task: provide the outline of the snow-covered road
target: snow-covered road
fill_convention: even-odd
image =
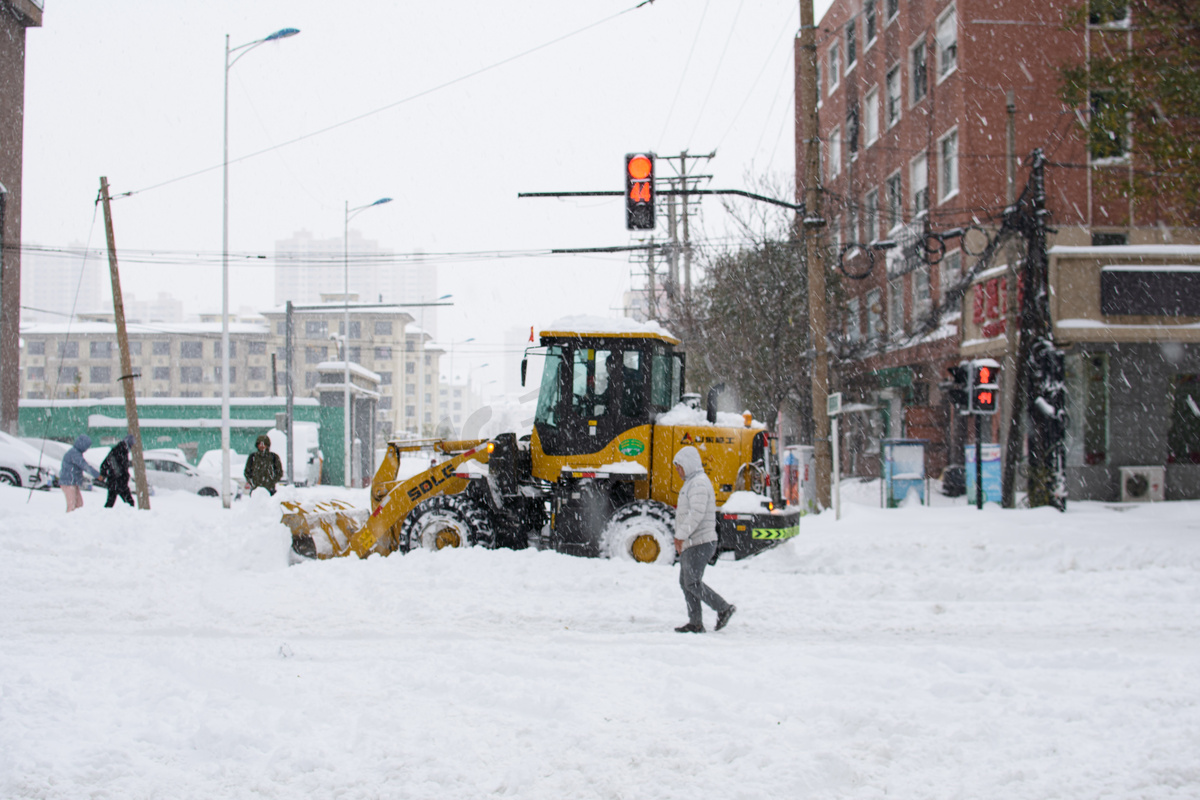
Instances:
[[[721,563],[706,576],[739,610],[726,631],[698,636],[672,632],[685,618],[676,570],[536,552],[470,550],[286,566],[287,535],[272,499],[254,496],[225,513],[215,500],[161,492],[149,513],[101,508],[103,495],[92,492],[83,511],[66,516],[61,495],[0,488],[0,798],[475,798],[492,795],[533,798],[1194,798],[1200,795],[1200,502],[1128,507],[1075,503],[1067,514],[946,506],[885,511],[847,502],[843,519],[805,517],[800,538],[754,560]]]

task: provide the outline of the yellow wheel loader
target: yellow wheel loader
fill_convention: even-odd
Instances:
[[[655,325],[606,325],[583,321],[541,334],[541,346],[530,348],[522,365],[522,384],[530,354],[545,359],[533,431],[524,438],[508,433],[489,440],[392,442],[370,488],[371,509],[356,510],[337,503],[308,507],[285,502],[283,520],[292,530],[295,557],[312,558],[469,546],[522,548],[533,544],[573,555],[618,557],[651,563],[673,563],[674,507],[682,482],[671,465],[677,451],[688,444],[697,448],[717,494],[718,553],[728,552],[741,559],[798,534],[800,510],[780,503],[772,437],[749,418],[715,412],[716,389],[709,394],[707,412],[683,402],[685,354],[675,351],[679,341]],[[444,459],[412,478],[397,480],[402,452],[431,448]],[[774,501],[760,492],[770,487]]]

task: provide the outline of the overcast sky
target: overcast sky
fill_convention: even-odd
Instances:
[[[83,243],[104,247],[102,218],[94,213],[100,175],[107,175],[114,193],[136,192],[112,206],[124,288],[144,300],[169,290],[193,313],[220,310],[222,104],[225,33],[235,47],[287,26],[302,34],[250,51],[229,73],[230,191],[231,308],[273,304],[273,243],[305,228],[318,238],[341,237],[345,201],[353,207],[389,195],[395,202],[361,213],[350,226],[395,253],[487,253],[482,257],[437,257],[439,291],[455,295],[438,319],[442,341],[476,339],[458,352],[480,364],[501,347],[505,328],[545,324],[567,314],[618,314],[623,290],[644,283],[625,254],[579,257],[492,257],[490,253],[629,244],[620,198],[517,199],[520,191],[620,190],[623,153],[646,149],[666,154],[718,152],[707,166],[712,188],[747,188],[752,176],[769,176],[790,190],[794,179],[792,59],[799,14],[797,0],[662,0],[637,8],[638,0],[522,0],[442,0],[426,3],[367,0],[337,4],[315,0],[119,0],[47,0],[43,27],[27,34],[23,242],[52,247]],[[714,198],[705,202],[696,238],[726,236],[725,212]],[[150,250],[169,254],[170,265],[137,263]],[[818,19],[829,2],[817,0]]]

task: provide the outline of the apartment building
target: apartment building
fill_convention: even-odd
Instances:
[[[1108,3],[1077,29],[1065,28],[1065,6],[1030,0],[836,0],[818,24],[819,135],[822,143],[823,212],[835,281],[842,295],[828,319],[834,345],[834,388],[864,410],[844,417],[843,469],[852,474],[877,475],[880,437],[927,439],[930,471],[936,476],[947,463],[961,463],[967,428],[937,385],[947,379],[946,368],[968,355],[1002,358],[1008,345],[1001,307],[1021,248],[1001,250],[986,275],[974,276],[962,303],[943,306],[950,289],[962,283],[999,227],[1006,205],[1023,190],[1029,173],[1026,157],[1037,147],[1047,155],[1046,204],[1050,212],[1051,247],[1149,246],[1197,240],[1195,231],[1180,228],[1152,201],[1136,203],[1119,188],[1135,160],[1118,131],[1104,149],[1088,144],[1087,111],[1065,107],[1058,98],[1060,64],[1083,59],[1090,46],[1127,46],[1131,12]],[[1108,447],[1105,466],[1109,489],[1072,489],[1109,498],[1123,454]],[[999,418],[983,432],[986,441],[999,436]],[[803,164],[804,142],[797,126],[797,164]],[[1188,364],[1195,354],[1185,346],[1180,357]],[[1008,147],[1010,124],[1015,145]]]

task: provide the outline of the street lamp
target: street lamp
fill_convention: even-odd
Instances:
[[[301,32],[294,28],[283,28],[263,38],[232,48],[229,43],[229,34],[225,38],[223,153],[223,229],[222,252],[222,397],[221,420],[222,474],[221,494],[223,507],[227,509],[231,508],[230,475],[231,470],[230,457],[229,300],[229,186],[228,182],[229,148],[228,123],[229,73],[232,66],[243,56],[263,43],[291,37]],[[231,62],[230,55],[237,53]]]
[[[343,346],[344,386],[344,485],[347,489],[351,487],[352,470],[351,465],[351,421],[349,351],[348,345],[350,332],[348,277],[348,224],[351,218],[369,208],[392,202],[392,198],[385,197],[368,204],[351,209],[345,200],[344,229],[344,326],[345,342]]]

